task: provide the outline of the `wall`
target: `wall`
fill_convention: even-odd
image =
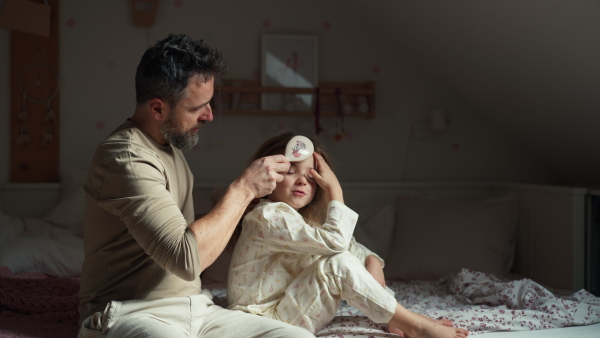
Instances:
[[[134,108],[134,74],[139,59],[146,48],[169,33],[186,33],[196,38],[203,38],[222,52],[229,65],[228,78],[257,78],[260,71],[260,38],[263,33],[313,34],[319,37],[319,79],[333,81],[376,81],[376,118],[371,120],[346,118],[343,124],[348,137],[336,142],[333,135],[341,129],[333,117],[321,120],[325,130],[320,137],[334,158],[339,178],[346,181],[451,180],[490,180],[541,183],[554,183],[556,177],[545,168],[541,168],[534,160],[445,88],[423,73],[397,52],[398,48],[371,31],[368,24],[329,3],[315,0],[301,1],[238,0],[198,1],[185,0],[160,1],[155,25],[150,28],[135,27],[132,23],[128,1],[90,1],[62,0],[60,9],[61,143],[61,167],[86,168],[96,145],[113,129],[132,113]],[[309,135],[313,133],[313,118],[242,116],[222,116],[215,110],[215,120],[201,130],[200,146],[186,154],[197,181],[226,182],[236,177],[243,169],[250,155],[267,136],[284,129],[293,129]],[[426,138],[411,138],[412,123],[424,119],[431,110],[439,107],[445,110],[450,120],[450,128],[442,134]],[[6,135],[8,108],[7,97],[9,32],[2,28],[0,32],[0,135]],[[8,182],[8,136],[0,138],[0,182]]]
[[[429,74],[463,100],[480,115],[484,116],[505,135],[513,139],[523,148],[557,173],[563,185],[600,186],[600,157],[593,155],[600,153],[600,143],[596,142],[597,127],[600,123],[600,101],[596,98],[600,89],[600,43],[600,27],[597,19],[600,15],[600,2],[593,0],[572,1],[552,0],[455,1],[437,0],[402,1],[371,0],[366,7],[363,0],[329,0],[342,4],[348,12],[359,15],[373,26],[373,31],[393,42],[404,57],[410,57],[421,70]]]
[[[9,108],[10,104],[9,99],[9,81],[10,73],[9,52],[10,34],[8,30],[0,28],[0,110],[0,182],[5,182],[8,180],[9,162]]]

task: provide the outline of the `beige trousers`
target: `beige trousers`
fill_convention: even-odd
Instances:
[[[207,295],[202,294],[186,297],[176,297],[153,300],[111,301],[103,312],[99,312],[84,320],[78,334],[78,338],[95,337],[158,337],[162,338],[201,337],[210,337],[219,338],[236,337],[301,338],[314,336],[305,330],[282,322],[238,311],[225,309],[214,304]]]
[[[323,257],[314,263],[297,277],[286,290],[285,296],[281,300],[272,313],[272,318],[304,328],[312,333],[316,333],[330,321],[334,316],[342,299],[352,306],[360,310],[370,319],[378,323],[386,323],[390,321],[395,311],[397,303],[390,289],[382,287],[372,276],[358,259],[349,252],[345,251],[339,254]]]

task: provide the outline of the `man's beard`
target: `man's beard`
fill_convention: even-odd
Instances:
[[[171,113],[170,115],[164,123],[160,128],[160,131],[163,136],[170,144],[179,149],[183,151],[188,150],[192,148],[198,143],[199,139],[198,133],[193,131],[193,129],[200,128],[203,124],[203,122],[200,122],[197,127],[192,128],[189,130],[181,132],[180,129],[180,125],[174,113]]]

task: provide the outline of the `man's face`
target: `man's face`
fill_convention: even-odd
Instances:
[[[196,145],[199,139],[198,132],[199,128],[207,121],[209,122],[213,120],[212,110],[209,103],[214,93],[214,77],[204,83],[198,75],[190,78],[184,97],[177,102],[174,108],[169,110],[166,118],[160,128],[163,137],[172,145],[182,150],[187,150]]]

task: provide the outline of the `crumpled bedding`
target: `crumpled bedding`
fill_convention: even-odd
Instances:
[[[38,272],[53,276],[68,277],[80,276],[84,255],[82,238],[41,218],[23,218],[10,216],[0,211],[0,266],[8,267],[13,273],[32,272]]]
[[[26,337],[44,335],[76,332],[78,279],[69,277],[79,275],[83,258],[83,242],[81,238],[42,219],[23,219],[10,216],[0,212],[0,337]],[[503,280],[490,274],[463,269],[460,273],[450,275],[435,281],[388,281],[388,285],[396,294],[396,299],[409,310],[436,318],[446,318],[452,320],[455,326],[468,329],[472,335],[500,331],[529,331],[600,323],[600,299],[584,290],[567,295],[561,295],[529,279]],[[371,321],[358,310],[342,302],[335,318],[318,333],[317,337],[397,337],[387,332],[386,324],[378,324]],[[226,306],[225,289],[212,289],[216,305]]]
[[[466,269],[435,281],[388,281],[388,286],[396,292],[396,298],[409,310],[427,315],[433,318],[449,318],[455,325],[469,330],[471,335],[500,331],[528,331],[600,323],[600,298],[582,290],[564,297],[528,279],[506,281],[489,274]],[[8,268],[0,267],[0,337],[63,337],[76,335],[79,279],[70,277],[52,277],[39,273],[13,274]],[[358,310],[342,302],[335,318],[318,333],[316,337],[357,337],[361,338],[376,337],[398,337],[387,332],[386,325],[372,322]],[[213,299],[217,305],[226,306],[226,291],[222,289],[212,289]]]
[[[0,267],[0,337],[75,337],[78,329],[77,324],[79,317],[78,311],[79,295],[79,278],[69,277],[54,277],[39,273],[27,273],[15,274],[9,269],[5,267]]]
[[[529,279],[505,281],[490,274],[463,269],[460,273],[450,275],[435,281],[388,281],[387,286],[396,292],[396,299],[409,310],[435,318],[446,318],[452,320],[455,326],[468,329],[472,335],[498,331],[520,331],[537,330],[600,323],[600,297],[596,297],[585,290],[581,290],[571,295],[562,296]],[[398,337],[387,332],[386,325],[372,322],[358,310],[342,302],[335,318],[318,333],[317,337]],[[226,300],[225,290],[213,290],[214,302],[225,307]]]

